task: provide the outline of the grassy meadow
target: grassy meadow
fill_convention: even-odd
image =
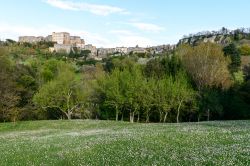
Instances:
[[[151,123],[147,124],[109,121],[79,120],[74,120],[70,121],[31,121],[12,123],[0,123],[0,166],[11,165],[11,166],[20,165],[102,165],[202,165],[230,165],[245,166],[250,165],[250,121],[226,121],[173,124],[155,124]]]

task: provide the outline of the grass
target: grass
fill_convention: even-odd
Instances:
[[[136,123],[132,124],[125,122],[104,121],[82,120],[74,120],[70,121],[42,121],[9,123],[0,123],[0,166],[9,165],[13,166],[18,165],[106,165],[206,165],[216,165],[220,166],[227,165],[232,165],[245,166],[250,165],[250,121],[228,121],[193,123],[169,124],[140,124]]]

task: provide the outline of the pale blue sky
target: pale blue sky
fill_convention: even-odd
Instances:
[[[18,35],[46,35],[50,34],[54,31],[67,31],[74,35],[78,35],[85,39],[86,43],[90,43],[100,47],[131,46],[139,45],[144,46],[163,44],[175,44],[183,35],[206,30],[217,30],[224,26],[231,29],[243,27],[250,28],[250,0],[104,0],[12,0],[0,0],[0,39],[3,40],[7,38],[11,38],[17,40]]]

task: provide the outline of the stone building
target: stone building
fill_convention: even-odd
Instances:
[[[128,48],[126,47],[117,47],[116,46],[115,51],[122,54],[128,54]]]
[[[20,36],[19,38],[19,42],[24,43],[24,42],[31,43],[36,43],[42,41],[51,42],[55,42],[55,43],[54,47],[50,47],[49,50],[51,52],[61,52],[70,53],[73,47],[77,47],[79,49],[83,49],[85,48],[85,43],[84,39],[80,39],[82,38],[78,36],[70,36],[70,33],[66,32],[53,32],[52,35],[48,35],[47,37],[39,36],[38,37],[32,36]],[[95,47],[91,45],[88,45],[86,48],[90,50],[91,51],[91,55],[96,56],[97,52]]]
[[[76,43],[76,47],[83,49],[85,45],[85,40],[83,39],[82,38],[80,43]]]
[[[91,51],[91,55],[90,53],[91,58],[93,58],[97,56],[97,48],[91,44],[86,45],[84,46],[84,50],[88,50]]]
[[[132,53],[130,52],[137,53],[147,53],[147,50],[144,48],[136,46],[137,47],[129,47],[128,49],[128,53]]]
[[[64,53],[69,54],[72,49],[72,45],[70,44],[55,44],[52,50],[50,47],[50,51],[61,53]]]
[[[82,48],[84,48],[85,44],[85,43],[84,39],[82,39],[78,36],[70,36],[70,44],[75,47]]]
[[[80,37],[78,36],[70,36],[70,44],[74,45],[78,44],[82,44],[80,43],[82,42]]]
[[[85,43],[84,39],[80,39],[82,38],[78,36],[69,36],[71,35],[67,32],[53,32],[52,35],[52,41],[57,43],[54,46],[54,50],[52,49],[50,49],[56,52],[62,51],[64,48],[66,53],[69,53],[72,48],[75,47],[82,49],[84,48],[85,44]]]
[[[56,32],[58,33],[54,32],[52,34],[52,41],[57,43],[58,44],[70,44],[70,34],[66,32]]]
[[[160,45],[147,48],[149,49],[151,54],[158,54],[167,53],[173,51],[176,47],[176,45],[171,45],[167,44],[169,45]]]

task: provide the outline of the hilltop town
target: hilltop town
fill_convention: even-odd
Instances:
[[[101,60],[109,55],[120,56],[118,55],[140,54],[150,54],[152,55],[157,54],[161,54],[165,52],[169,52],[173,50],[177,46],[175,45],[169,45],[171,44],[155,46],[145,48],[137,46],[133,47],[127,47],[105,48],[98,48],[95,46],[91,44],[86,44],[84,39],[80,39],[82,38],[78,36],[71,36],[70,33],[66,32],[53,32],[52,34],[45,37],[41,36],[35,37],[37,36],[20,36],[18,42],[23,43],[27,43],[34,44],[40,42],[53,42],[53,47],[49,47],[49,51],[52,53],[54,52],[59,53],[63,53],[70,54],[70,52],[75,52],[75,50],[90,50],[89,57],[90,58],[97,60]]]

